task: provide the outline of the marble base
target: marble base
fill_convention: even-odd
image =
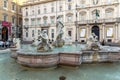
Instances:
[[[12,58],[17,59],[17,53],[15,53],[19,50],[15,48],[10,48],[11,52],[11,56]]]
[[[66,52],[60,53],[56,53],[48,52],[50,53],[46,52],[48,53],[43,52],[31,54],[29,52],[27,53],[28,52],[23,52],[17,51],[17,55],[18,53],[17,58],[17,62],[22,65],[24,66],[36,68],[38,67],[41,68],[47,68],[55,66],[58,66],[59,64],[62,65],[74,66],[75,67],[80,65],[81,63],[81,55],[80,57],[81,53],[70,53]]]

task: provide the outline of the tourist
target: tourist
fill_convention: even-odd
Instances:
[[[0,48],[4,46],[4,42],[2,41],[0,41]]]
[[[7,41],[6,40],[5,45],[6,48],[10,47],[10,43],[11,42]]]

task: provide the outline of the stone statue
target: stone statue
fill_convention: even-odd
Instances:
[[[66,35],[65,40],[65,45],[72,45],[72,40],[70,36],[68,35]]]
[[[63,35],[63,30],[64,26],[60,20],[59,22],[59,15],[57,18],[56,31],[57,34],[55,42],[52,44],[56,47],[62,47],[64,44],[64,40],[62,39]]]
[[[98,40],[98,38],[93,32],[89,37],[86,44],[86,50],[100,50],[101,48],[101,46]]]
[[[32,44],[30,45],[35,47],[39,46],[37,45],[42,41],[38,39],[34,39]]]
[[[20,43],[20,39],[18,38],[13,38],[13,46],[10,46],[15,48],[17,49],[20,49],[21,47]]]
[[[41,38],[41,42],[38,44],[37,51],[40,52],[44,52],[51,51],[52,50],[52,46],[49,44],[49,41],[48,36],[45,30],[43,30],[39,37],[40,40]]]

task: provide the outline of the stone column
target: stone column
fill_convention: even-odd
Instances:
[[[103,23],[102,26],[102,35],[101,33],[102,37],[102,40],[106,38],[105,27],[105,23]]]
[[[99,30],[100,34],[99,33],[100,39],[99,40],[100,42],[103,41],[103,28],[102,30],[103,26],[99,26]]]
[[[118,30],[119,32],[118,27],[118,23],[115,23],[115,42],[117,42],[119,37],[118,36]]]
[[[86,38],[88,38],[89,37],[91,33],[90,34],[91,29],[90,31],[90,25],[89,24],[86,25],[87,27],[86,31],[87,29],[86,34]]]

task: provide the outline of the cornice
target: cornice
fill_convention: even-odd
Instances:
[[[120,4],[118,3],[115,3],[111,4],[104,4],[93,6],[87,6],[83,8],[77,7],[78,10],[85,9],[95,8],[100,7],[112,6],[116,6]]]
[[[40,4],[47,3],[55,1],[58,1],[56,0],[43,0],[45,1],[41,1],[35,2],[35,0],[32,4],[32,2],[28,3],[25,3],[21,6],[24,7],[31,6]]]

